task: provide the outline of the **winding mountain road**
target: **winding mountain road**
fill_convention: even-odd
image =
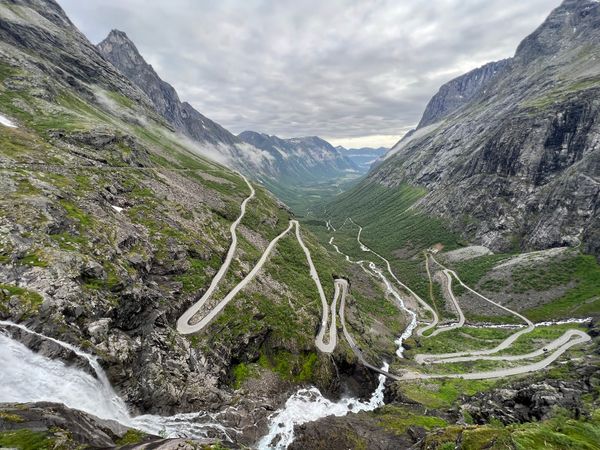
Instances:
[[[501,361],[512,361],[535,358],[547,354],[543,360],[527,365],[484,372],[453,374],[427,374],[410,371],[397,375],[378,368],[367,361],[348,330],[345,321],[345,311],[348,282],[344,279],[334,279],[334,293],[331,306],[327,301],[318,273],[314,265],[310,251],[302,239],[299,222],[291,219],[287,228],[272,240],[250,272],[214,306],[205,314],[194,321],[209,301],[228,270],[237,248],[237,228],[245,214],[247,205],[255,196],[255,190],[247,179],[241,175],[251,192],[241,205],[239,217],[230,225],[231,243],[223,263],[202,297],[177,320],[177,330],[182,334],[189,334],[201,331],[253,280],[264,265],[278,242],[294,228],[296,238],[304,253],[321,301],[322,314],[320,328],[315,339],[315,348],[324,353],[332,353],[337,345],[337,306],[340,301],[339,314],[344,336],[350,347],[362,364],[372,370],[395,380],[446,378],[481,379],[502,377],[541,370],[553,362],[572,346],[589,341],[591,337],[580,330],[569,330],[543,348],[526,354],[489,356],[508,348],[521,336],[534,330],[536,326],[524,316],[484,296],[463,283],[456,272],[440,264],[430,252],[426,256],[441,267],[446,279],[447,291],[458,315],[458,321],[449,326],[436,329],[428,336],[434,336],[444,331],[461,328],[465,322],[465,316],[452,290],[453,278],[464,288],[489,303],[523,320],[527,326],[511,335],[492,349],[441,354],[420,354],[415,356],[415,361],[422,364],[435,364],[484,360]],[[422,308],[431,314],[433,321],[416,331],[419,336],[438,325],[439,317],[435,310],[395,276],[388,260],[362,243],[360,239],[363,228],[349,218],[344,223],[348,220],[358,227],[357,241],[362,251],[372,253],[385,263],[388,273],[401,288],[412,296]],[[352,261],[349,256],[345,255],[347,261],[360,265],[365,272],[382,280],[401,308],[411,315],[411,322],[399,340],[398,356],[402,357],[401,346],[402,340],[410,336],[416,326],[416,314],[405,307],[404,301],[378,267],[371,261]],[[329,242],[339,254],[344,255],[334,243],[332,236]],[[336,231],[331,222],[327,221],[327,230]],[[429,264],[426,260],[429,277]]]
[[[478,360],[501,361],[514,361],[526,359],[532,359],[541,356],[559,348],[570,341],[574,337],[578,337],[577,341],[587,341],[586,337],[590,336],[579,330],[570,329],[558,338],[544,345],[544,347],[526,354],[512,355],[486,356],[486,355],[452,357],[443,359],[427,361],[431,364],[449,363],[460,362],[465,362]]]
[[[258,261],[248,274],[234,287],[213,307],[203,316],[196,321],[194,319],[206,305],[228,270],[237,248],[237,228],[245,215],[247,203],[255,196],[255,190],[247,179],[240,174],[250,189],[250,195],[242,202],[239,217],[230,225],[231,243],[224,261],[217,273],[213,278],[209,287],[202,297],[186,311],[177,321],[177,331],[182,334],[190,334],[198,332],[205,328],[236,296],[244,288],[253,280],[267,261],[272,251],[280,240],[285,236],[295,227],[295,236],[303,251],[309,266],[310,274],[317,288],[321,302],[322,310],[322,317],[320,329],[315,340],[316,348],[325,353],[332,353],[337,345],[336,308],[340,293],[339,283],[335,283],[335,292],[331,307],[331,312],[317,271],[314,264],[310,251],[303,241],[300,231],[300,226],[298,220],[290,220],[288,227],[270,242]]]
[[[345,318],[345,298],[347,288],[343,290],[340,309],[340,318],[345,338],[360,362],[367,367],[394,380],[409,380],[442,378],[483,379],[498,378],[538,371],[547,367],[555,361],[571,347],[590,341],[591,337],[585,332],[578,330],[567,330],[563,335],[541,348],[526,354],[488,356],[508,348],[521,336],[534,330],[536,326],[524,316],[491,300],[464,284],[455,271],[448,269],[437,261],[432,254],[427,254],[442,269],[447,281],[447,289],[459,317],[458,321],[450,326],[441,328],[431,333],[429,337],[450,329],[457,329],[463,326],[465,322],[464,314],[452,291],[452,278],[456,279],[463,287],[484,300],[510,313],[523,320],[527,327],[511,335],[493,349],[432,355],[416,355],[415,360],[420,363],[436,364],[485,360],[494,361],[516,361],[536,358],[540,356],[547,355],[543,360],[529,364],[510,368],[502,368],[484,372],[458,373],[447,374],[443,373],[435,374],[421,373],[410,370],[405,371],[401,376],[381,370],[367,361],[346,327]],[[360,240],[362,229],[350,219],[359,229],[357,240],[362,251],[369,251],[385,261],[389,272],[392,276],[402,287],[406,288],[392,272],[388,261],[383,257],[365,246]],[[349,256],[340,251],[337,245],[333,244],[334,237],[331,237],[329,242],[337,252],[345,256],[347,261],[358,264],[368,273],[363,265],[365,261],[352,261]],[[429,324],[423,331],[433,328]],[[370,261],[371,269],[377,267]],[[379,270],[377,274],[385,279]],[[417,295],[407,288],[417,299]]]
[[[420,364],[437,360],[446,360],[450,358],[456,358],[466,356],[470,357],[490,355],[501,351],[510,347],[517,339],[523,335],[531,332],[535,329],[535,325],[528,319],[524,316],[486,297],[474,290],[463,282],[458,276],[456,272],[447,268],[438,262],[433,255],[430,255],[431,259],[443,269],[447,276],[452,275],[459,283],[462,287],[489,303],[523,320],[527,324],[526,328],[520,330],[512,334],[494,348],[485,350],[458,352],[441,354],[419,354],[415,356],[415,360]]]
[[[230,231],[232,240],[225,259],[217,273],[213,278],[207,290],[200,300],[187,310],[179,319],[177,323],[177,329],[180,334],[190,334],[195,332],[202,328],[205,324],[198,327],[197,324],[191,325],[190,323],[192,319],[211,297],[213,293],[218,286],[221,280],[228,270],[236,250],[238,240],[236,231],[239,224],[245,215],[247,204],[255,195],[255,190],[245,176],[240,174],[250,189],[250,194],[241,204],[239,217],[231,224]]]
[[[576,330],[568,330],[576,336],[576,339],[572,339],[558,347],[556,350],[543,360],[527,365],[510,368],[498,369],[485,372],[478,372],[455,374],[425,374],[413,372],[406,373],[400,377],[401,380],[424,379],[443,378],[480,379],[484,379],[499,378],[538,371],[547,367],[559,358],[565,352],[570,348],[576,345],[582,344],[591,340],[591,337],[586,333]],[[497,357],[505,360],[528,359],[529,355],[517,355],[521,357],[519,359],[516,355],[509,359],[505,359],[509,357]],[[478,357],[472,360],[488,359]]]
[[[457,313],[459,320],[447,326],[441,326],[428,335],[427,337],[432,337],[437,335],[443,332],[462,327],[465,323],[465,317],[463,312],[452,290],[452,273],[448,270],[444,270],[443,272],[446,278],[446,283],[445,287]]]

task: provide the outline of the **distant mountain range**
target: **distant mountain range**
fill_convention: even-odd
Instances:
[[[363,173],[367,173],[372,164],[385,154],[389,149],[384,147],[374,148],[368,147],[348,149],[342,146],[337,146],[336,149],[344,156],[351,160],[359,169]]]
[[[334,147],[328,142],[316,136],[285,139],[251,131],[243,131],[238,137],[245,142],[268,153],[272,161],[269,167],[269,172],[265,174],[271,177],[297,182],[304,184],[331,178],[335,178],[345,174],[359,172],[359,168],[351,159]]]

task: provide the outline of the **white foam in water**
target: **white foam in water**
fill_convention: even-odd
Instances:
[[[0,359],[2,366],[0,373],[0,402],[26,402],[47,401],[63,403],[69,407],[79,409],[93,414],[104,419],[113,419],[123,423],[128,421],[127,409],[121,399],[112,392],[108,392],[100,380],[79,369],[67,366],[60,361],[53,360],[35,353],[20,343],[0,333]]]
[[[403,346],[403,341],[411,336],[418,323],[416,313],[415,313],[406,307],[404,301],[388,280],[383,274],[383,273],[372,261],[369,265],[370,269],[380,277],[386,286],[388,292],[392,294],[400,306],[412,319],[400,337],[397,338],[395,342],[398,346],[396,354],[399,358],[403,358],[404,347]]]
[[[328,416],[341,416],[362,411],[372,411],[384,404],[384,386],[386,377],[380,374],[378,386],[367,403],[354,398],[344,398],[336,402],[332,402],[324,397],[317,388],[301,389],[289,398],[283,408],[270,417],[270,425],[268,434],[261,439],[258,445],[258,450],[284,450],[294,441],[294,426],[318,420]],[[390,368],[387,362],[383,367],[384,372]]]
[[[68,366],[61,361],[48,358],[34,352],[19,342],[0,332],[0,402],[28,402],[47,401],[65,404],[69,408],[77,409],[104,419],[114,420],[126,426],[136,428],[152,434],[168,437],[201,438],[218,435],[223,439],[231,441],[233,435],[242,432],[218,422],[218,414],[209,414],[205,412],[182,414],[171,416],[146,415],[131,417],[123,400],[116,394],[95,357],[68,343],[42,335],[22,325],[0,320],[0,325],[15,327],[56,343],[86,359],[97,374],[97,378],[78,368]],[[370,411],[383,405],[384,376],[379,375],[379,385],[367,403],[354,398],[345,398],[335,403],[324,398],[317,388],[302,389],[290,397],[283,408],[272,417],[269,432],[259,443],[259,449],[285,449],[294,440],[293,427],[331,415],[342,416],[351,412]],[[384,370],[389,368],[385,363]]]
[[[549,321],[537,323],[536,322],[535,326],[548,326],[568,324],[572,324],[576,323],[578,324],[582,324],[593,321],[592,317],[588,317],[586,318],[573,318],[561,320]]]
[[[569,324],[584,324],[592,321],[591,316],[586,318],[572,318],[559,320],[539,322],[534,324],[536,328],[537,327],[543,327],[560,325]],[[527,325],[519,324],[503,324],[483,323],[485,324],[473,325],[469,325],[470,327],[475,328],[497,328],[514,329],[525,328]]]
[[[17,128],[17,125],[11,120],[2,114],[0,114],[0,124],[10,128]]]
[[[88,361],[96,373],[97,378],[78,368],[68,366],[61,361],[48,358],[32,351],[22,344],[0,333],[0,402],[29,402],[46,401],[62,403],[71,408],[80,410],[94,415],[100,418],[114,420],[126,426],[136,428],[149,433],[170,437],[205,438],[211,435],[219,435],[224,439],[231,441],[231,435],[240,431],[224,426],[216,420],[215,416],[204,412],[164,416],[148,415],[131,417],[124,402],[112,388],[103,370],[94,357],[67,343],[40,334],[22,325],[0,320],[0,325],[16,327],[25,331],[56,343],[74,352]]]
[[[407,308],[403,300],[383,273],[373,262],[369,262],[370,273],[363,265],[366,261],[352,261],[348,255],[341,252],[337,245],[333,243],[335,237],[331,236],[328,244],[332,245],[338,254],[345,256],[346,260],[359,265],[363,270],[372,275],[375,274],[383,281],[386,286],[388,292],[392,294],[397,301],[399,306],[412,318],[410,322],[402,334],[394,341],[397,346],[396,354],[399,358],[403,358],[404,347],[403,346],[403,341],[411,336],[418,324],[416,313]],[[362,251],[371,251],[368,248],[361,244],[360,243]]]

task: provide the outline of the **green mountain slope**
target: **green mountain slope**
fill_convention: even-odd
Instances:
[[[0,125],[0,183],[3,195],[0,201],[0,318],[25,323],[44,334],[66,340],[100,357],[111,381],[134,412],[167,413],[216,409],[238,403],[240,414],[258,422],[268,410],[256,407],[253,395],[240,396],[233,388],[241,386],[238,366],[260,367],[253,377],[270,379],[269,389],[256,396],[275,407],[282,393],[290,391],[296,384],[310,382],[333,394],[341,389],[339,363],[353,371],[353,356],[347,347],[340,346],[333,358],[317,353],[313,343],[321,318],[321,305],[301,248],[291,237],[278,245],[266,268],[205,331],[185,337],[175,332],[176,319],[203,293],[222,262],[230,242],[229,227],[239,214],[241,201],[249,195],[248,186],[238,174],[198,154],[194,145],[171,129],[144,94],[111,66],[72,24],[56,3],[19,1],[0,4],[0,114],[16,126]],[[240,226],[238,252],[216,297],[224,294],[248,273],[271,240],[287,227],[292,214],[259,185]],[[334,257],[303,229],[328,297],[333,295],[332,275],[356,271],[339,257]],[[389,353],[393,353],[393,336],[405,319],[396,317],[381,337]],[[354,297],[358,305],[369,301],[359,288]],[[377,310],[368,311],[367,317],[380,321]],[[251,443],[255,430],[239,439]],[[365,288],[381,292],[379,285],[367,283]],[[363,370],[363,379],[373,381],[373,375]]]

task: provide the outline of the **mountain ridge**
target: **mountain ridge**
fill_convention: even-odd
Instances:
[[[504,72],[510,69],[512,58],[502,60],[488,63],[456,78],[442,85],[439,90],[428,103],[417,127],[419,129],[434,123],[449,115],[468,103],[491,82],[498,77],[501,77]]]
[[[165,82],[145,60],[126,33],[115,29],[110,32],[106,38],[96,46],[103,56],[147,95],[160,115],[173,127],[196,143],[200,152],[217,161],[241,171],[251,177],[263,181],[274,192],[283,197],[283,201],[293,201],[294,195],[286,195],[290,187],[317,181],[330,180],[359,170],[352,162],[341,155],[326,141],[316,136],[310,136],[285,139],[252,131],[245,131],[236,136],[194,109],[189,103],[181,101],[177,92],[169,83]]]
[[[345,156],[354,162],[360,169],[364,173],[368,172],[375,163],[386,154],[389,148],[385,147],[379,147],[375,148],[371,147],[351,148],[346,148],[342,146],[335,147]]]
[[[429,193],[414,207],[426,213],[443,219],[467,238],[500,251],[542,249],[555,246],[582,244],[587,251],[600,255],[600,248],[597,237],[600,229],[597,197],[600,190],[600,157],[597,144],[599,133],[596,119],[600,107],[597,101],[600,84],[600,68],[596,43],[600,42],[600,4],[591,0],[565,2],[551,13],[544,23],[519,45],[515,55],[500,73],[484,84],[485,88],[477,90],[469,101],[435,122],[423,126],[396,144],[369,175],[369,182],[392,189],[404,183],[425,187]],[[552,58],[541,57],[551,54]]]
[[[187,102],[182,102],[175,88],[161,78],[151,65],[147,63],[134,44],[124,31],[113,29],[104,40],[99,43],[97,47],[103,56],[138,87],[147,94],[161,116],[179,131],[201,145],[208,146],[205,150],[213,158],[221,162],[248,173],[253,173],[257,170],[265,170],[270,162],[268,156],[259,150],[249,146],[223,127],[200,113]]]
[[[272,177],[282,177],[306,181],[329,176],[333,177],[345,172],[358,170],[356,166],[339,152],[327,141],[317,136],[312,136],[285,138],[252,131],[245,131],[237,135],[240,139],[256,147],[268,152],[275,160],[272,171],[268,175]]]

